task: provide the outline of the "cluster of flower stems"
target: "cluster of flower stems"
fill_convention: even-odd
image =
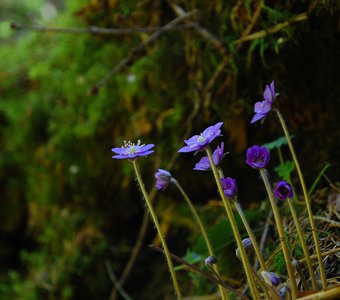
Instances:
[[[204,149],[209,160],[211,169],[218,188],[219,193],[226,211],[237,246],[238,254],[241,260],[252,299],[282,299],[282,295],[275,287],[275,278],[271,278],[274,273],[269,271],[253,232],[236,198],[230,199],[226,196],[221,183],[221,179],[225,177],[220,167],[215,165],[212,153],[209,144]],[[302,249],[305,257],[310,280],[311,288],[309,282],[303,276],[300,267],[293,258],[288,247],[282,222],[270,182],[265,168],[258,168],[269,198],[275,221],[288,275],[288,279],[284,286],[286,291],[290,294],[292,299],[296,299],[298,291],[296,276],[297,273],[305,289],[317,290],[319,287],[317,282],[313,265],[303,232],[296,213],[292,198],[288,199],[288,203]],[[326,277],[319,243],[311,208],[311,204],[306,187],[302,172],[294,150],[286,124],[279,110],[275,106],[272,111],[275,111],[282,126],[300,181],[308,214],[317,260],[317,263],[320,274],[322,289],[327,289],[327,284]],[[133,159],[132,160],[137,179],[161,241],[178,299],[182,299],[182,294],[175,271],[174,270],[168,247],[161,231],[158,219],[146,190],[137,164],[137,160]],[[205,227],[194,206],[185,191],[176,179],[171,178],[171,182],[175,184],[183,196],[193,215],[201,231],[207,247],[210,257],[214,257],[214,252]],[[251,265],[235,219],[235,211],[239,215],[246,230],[253,249],[260,264],[260,272],[256,271]],[[220,294],[222,299],[226,300],[230,299],[230,292],[224,286],[219,285]],[[218,264],[211,264],[207,264],[218,278],[221,278],[219,273]]]

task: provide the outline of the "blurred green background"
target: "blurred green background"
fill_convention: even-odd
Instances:
[[[169,168],[191,196],[208,226],[222,260],[224,274],[237,278],[239,270],[229,258],[235,247],[231,238],[226,233],[226,222],[222,207],[214,205],[217,195],[210,174],[191,171],[199,157],[176,154],[184,139],[219,121],[224,121],[222,140],[230,154],[222,161],[225,174],[237,178],[240,202],[249,209],[248,216],[258,227],[259,235],[265,215],[258,209],[265,195],[256,173],[244,165],[246,147],[272,141],[282,135],[280,125],[272,114],[263,125],[250,126],[254,103],[261,100],[264,87],[274,79],[279,96],[277,102],[293,134],[309,186],[326,163],[333,164],[327,173],[333,182],[339,178],[340,44],[340,2],[335,0],[267,1],[256,0],[230,1],[74,0],[70,1],[16,0],[2,0],[0,4],[0,242],[0,299],[109,299],[113,285],[107,270],[108,262],[119,279],[130,256],[143,219],[144,204],[133,177],[131,165],[126,161],[111,160],[111,148],[131,139],[156,144],[155,154],[139,161],[147,188],[152,190],[156,168]],[[156,205],[171,251],[181,257],[188,253],[203,258],[207,254],[199,238],[200,234],[178,192],[173,187],[155,196]],[[125,290],[135,299],[171,299],[173,292],[164,258],[146,246],[156,242],[153,226],[148,226],[137,260],[124,285]],[[85,28],[92,26],[111,28],[156,27],[163,26],[177,17],[173,4],[188,12],[197,9],[197,15],[177,25],[198,24],[198,28],[183,28],[165,33],[141,51],[130,52],[149,37],[151,33],[104,35],[85,33],[58,33],[11,29],[11,23],[48,27]],[[216,289],[214,285],[184,271],[179,272],[185,294],[207,294]],[[126,57],[131,57],[130,61],[96,90],[95,85]],[[279,159],[273,154],[272,169]],[[326,186],[327,182],[320,180],[319,187]],[[272,181],[279,179],[273,172]]]

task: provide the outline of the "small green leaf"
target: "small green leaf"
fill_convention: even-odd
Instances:
[[[274,169],[277,174],[283,179],[287,181],[289,181],[290,175],[294,170],[295,169],[294,162],[292,161],[286,161],[285,163],[281,164]]]
[[[288,144],[287,140],[285,136],[283,136],[273,141],[262,145],[262,146],[267,148],[269,150],[276,149],[274,148],[279,148],[283,145],[287,145]],[[294,138],[294,135],[290,135],[290,139]]]

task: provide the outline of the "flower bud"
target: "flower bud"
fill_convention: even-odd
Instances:
[[[206,266],[211,267],[209,266],[213,265],[217,263],[217,258],[214,256],[208,256],[205,260],[205,262]]]
[[[158,172],[155,173],[156,183],[156,188],[159,190],[163,190],[168,186],[171,181],[172,177],[170,172],[167,171],[162,169],[158,169]]]
[[[246,252],[250,252],[253,248],[253,246],[250,238],[246,238],[242,240],[242,244]],[[240,259],[241,259],[240,255],[240,251],[238,247],[236,250],[236,256]]]
[[[279,281],[280,277],[275,273],[274,272],[262,271],[261,274],[264,280],[268,285],[273,286],[273,285],[275,286],[279,285],[280,282]]]

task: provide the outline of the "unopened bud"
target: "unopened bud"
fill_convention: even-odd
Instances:
[[[214,256],[210,256],[205,259],[205,263],[208,267],[217,263],[217,258]]]
[[[250,238],[246,238],[242,240],[242,244],[246,252],[250,252],[253,248],[253,246]],[[241,259],[240,256],[240,251],[238,247],[236,250],[236,256],[240,259]]]

